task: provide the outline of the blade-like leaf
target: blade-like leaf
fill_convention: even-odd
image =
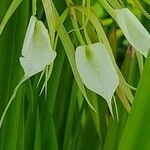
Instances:
[[[118,150],[141,150],[141,149],[145,150],[149,150],[150,144],[149,140],[150,138],[150,133],[149,135],[150,127],[150,118],[149,120],[150,112],[150,108],[149,110],[150,102],[150,90],[149,92],[150,86],[150,82],[149,78],[150,72],[150,53],[147,59],[144,68],[143,73],[139,84],[133,105],[127,122],[122,139],[121,140],[120,146]]]
[[[110,109],[111,110],[112,110],[111,101],[113,95],[119,83],[119,80],[116,72],[114,68],[108,53],[106,48],[104,44],[98,43],[93,44],[88,46],[81,46],[77,47],[76,54],[76,63],[78,71],[83,82],[87,88],[96,93],[100,95],[104,98],[105,98],[107,102]]]
[[[19,79],[21,78],[22,72],[18,59],[21,52],[22,44],[27,26],[28,22],[29,2],[29,0],[24,0],[23,2],[13,15],[6,25],[1,35],[0,36],[0,109],[1,111],[0,118],[4,110],[9,98],[18,82]],[[23,113],[21,116],[20,113],[22,113],[23,108],[21,102],[23,101],[24,93],[24,89],[25,88],[21,87],[20,88],[13,104],[10,108],[6,116],[5,121],[1,129],[0,130],[0,149],[10,150],[11,149],[18,149],[18,148],[23,150],[21,147],[23,139],[24,132],[21,130],[22,126],[20,123],[21,120],[23,124],[22,118],[23,120]],[[6,12],[6,9],[8,9],[8,4],[12,2],[12,0],[8,1],[4,0],[0,0],[0,21],[2,17],[1,13]],[[22,117],[21,119],[20,121],[20,117]]]
[[[15,11],[22,1],[23,0],[13,0],[13,1],[10,6],[5,15],[0,25],[0,34],[1,34],[5,26],[12,15]]]

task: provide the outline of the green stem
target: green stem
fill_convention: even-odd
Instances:
[[[146,11],[138,0],[133,0],[134,4],[140,9],[143,15],[149,19],[150,19],[150,14],[146,13],[148,12]]]
[[[85,14],[82,14],[82,15],[83,29],[86,41],[88,44],[88,45],[92,44],[92,43],[88,35],[86,28],[86,26],[88,23],[90,15],[90,0],[87,0],[87,4],[88,16],[85,17]],[[86,4],[84,0],[83,0],[82,5],[84,8]]]
[[[118,0],[122,7],[126,7],[125,6],[122,0]]]
[[[98,2],[102,5],[111,16],[116,20],[116,16],[115,11],[107,2],[106,0],[99,0]]]
[[[143,58],[142,54],[141,54],[137,51],[136,50],[136,54],[138,62],[140,72],[141,76],[143,71],[143,65],[144,67],[143,62]]]
[[[1,128],[4,118],[12,102],[16,96],[18,90],[21,85],[26,79],[26,78],[24,75],[21,80],[18,84],[14,90],[14,91],[11,97],[8,102],[7,106],[6,106],[4,111],[0,120],[0,128]]]
[[[55,18],[54,14],[51,4],[52,3],[48,0],[42,0],[43,6],[46,13],[45,12],[46,15],[48,26],[50,32],[50,36],[52,48],[54,47],[55,33],[56,29],[55,31]]]
[[[70,15],[72,16],[71,19],[74,29],[75,27],[75,32],[81,45],[84,45],[85,43],[79,30],[79,29],[76,16],[74,8],[70,8]]]
[[[36,14],[36,9],[37,11],[36,4],[36,0],[32,0],[32,15],[35,16]]]
[[[115,9],[121,9],[122,7],[118,1],[116,0],[106,0],[110,3],[108,4],[112,4],[110,5]]]

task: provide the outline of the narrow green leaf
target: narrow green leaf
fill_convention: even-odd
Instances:
[[[33,150],[34,148],[35,139],[34,138],[36,130],[36,124],[37,112],[36,110],[34,111],[31,110],[31,107],[28,107],[26,112],[27,114],[26,113],[25,128],[24,143],[24,150],[31,149]]]
[[[8,102],[8,103],[5,108],[1,118],[0,119],[0,128],[1,128],[3,121],[8,109],[10,106],[12,102],[16,96],[17,92],[19,89],[19,88],[24,81],[25,81],[24,76],[23,77],[14,90],[14,91],[11,97]]]
[[[149,54],[145,64],[143,72],[137,91],[133,105],[129,116],[121,142],[119,148],[119,150],[135,150],[133,149],[139,150],[143,149],[144,150],[149,150],[150,144],[149,140],[150,138],[150,133],[149,135],[150,127],[150,119],[149,121],[150,111],[149,107],[150,105],[150,100],[149,102],[150,94],[149,90],[150,88],[150,82],[149,78],[150,72],[150,52]]]
[[[24,0],[22,4],[18,8],[12,17],[8,22],[0,37],[0,75],[0,99],[1,103],[0,105],[1,111],[1,115],[14,89],[22,75],[22,72],[21,67],[18,60],[20,55],[23,41],[28,22],[29,0]],[[20,116],[20,111],[22,108],[21,102],[24,95],[24,91],[22,87],[20,87],[14,102],[11,106],[8,112],[3,125],[1,129],[0,130],[1,135],[0,144],[1,142],[0,148],[1,150],[3,149],[7,150],[14,149],[18,146],[17,141],[18,143],[18,138],[20,138],[20,143],[22,140],[22,136],[18,134],[20,133],[19,128],[20,122],[19,124]],[[5,2],[5,0],[0,2],[2,6],[2,7],[6,8],[6,3],[10,3],[10,0]],[[22,134],[23,136],[23,131]]]
[[[74,80],[72,87],[72,89],[70,98],[69,102],[70,100],[68,107],[69,105],[68,110],[68,112],[67,117],[65,130],[64,137],[63,146],[63,150],[66,150],[69,145],[70,145],[71,141],[70,139],[72,135],[71,133],[72,131],[72,127],[74,122],[73,118],[74,116],[75,110],[74,108],[76,104],[75,101],[76,103],[75,99],[76,101],[77,92],[78,88],[76,83]]]
[[[24,101],[23,101],[21,101],[21,106],[20,115],[19,113],[20,117],[19,124],[18,125],[17,140],[16,149],[19,150],[19,149],[24,150],[24,133],[25,129],[24,131],[25,123],[25,112],[24,105]],[[22,97],[23,100],[25,99],[23,99],[24,97],[24,92],[23,92]],[[23,89],[21,92],[23,91],[24,91]]]
[[[144,2],[150,5],[150,1],[148,0],[144,0]]]
[[[150,19],[150,14],[147,12],[139,1],[140,0],[133,0],[133,1],[138,8],[139,8],[143,15],[149,19]]]
[[[35,139],[34,144],[34,150],[41,150],[41,131],[40,122],[39,111],[37,107],[37,112],[36,125]]]
[[[10,6],[5,15],[0,25],[0,34],[1,34],[5,26],[10,18],[17,8],[22,1],[23,0],[13,0],[13,1]]]
[[[42,131],[44,135],[41,137],[43,138],[42,141],[43,147],[42,145],[43,149],[47,150],[45,149],[50,150],[58,150],[58,146],[56,133],[55,129],[54,122],[53,118],[51,114],[50,113],[47,120],[46,118]],[[48,136],[45,136],[46,135]]]

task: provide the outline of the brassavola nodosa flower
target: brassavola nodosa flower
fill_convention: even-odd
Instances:
[[[115,91],[119,84],[119,79],[116,71],[114,67],[108,52],[104,44],[102,43],[94,43],[96,44],[89,45],[85,45],[77,47],[75,55],[76,63],[78,71],[82,81],[87,88],[92,91],[98,94],[104,98],[107,102],[108,105],[111,112],[112,114],[112,107],[111,103],[112,97]]]
[[[48,31],[42,22],[43,21],[36,20],[38,19],[34,16],[31,16],[28,27],[26,33],[23,45],[22,52],[22,57],[20,57],[20,62],[22,67],[24,71],[24,75],[21,80],[18,84],[14,90],[14,91],[4,111],[0,120],[0,128],[2,124],[7,111],[12,102],[13,101],[20,86],[23,82],[32,76],[44,70],[46,66],[51,65],[53,62],[56,56],[56,52],[52,49],[49,36]]]
[[[131,11],[127,8],[122,8],[124,9],[119,9],[115,10],[116,14],[116,20],[118,24],[126,38],[133,47],[142,54],[143,54],[146,58],[150,48],[150,34],[148,32],[141,23]]]
[[[25,73],[25,77],[28,78],[40,72],[45,69],[46,65],[50,65],[54,60],[56,56],[56,52],[52,49],[50,42],[49,33],[48,35],[48,30],[47,30],[42,22],[38,20],[37,19],[36,17],[32,16],[30,20],[23,45],[22,52],[22,56],[24,57],[20,57],[20,61],[21,65],[23,68]]]

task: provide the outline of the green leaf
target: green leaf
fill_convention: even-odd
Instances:
[[[148,0],[144,0],[144,2],[150,5],[150,1]]]
[[[41,150],[41,131],[40,120],[39,111],[37,108],[37,113],[36,124],[36,128],[35,137],[34,146],[34,150]]]
[[[10,97],[14,89],[22,75],[22,72],[20,64],[18,60],[19,57],[21,52],[22,44],[27,26],[28,22],[29,2],[29,0],[24,0],[23,2],[13,15],[11,19],[8,22],[0,37],[0,102],[0,108],[1,112],[0,116],[1,116]],[[21,102],[22,102],[24,98],[24,88],[20,87],[16,97],[7,114],[3,125],[1,129],[0,130],[0,149],[10,150],[11,149],[18,149],[18,148],[23,150],[21,147],[24,133],[21,128],[21,131],[19,131],[21,127],[20,120],[21,122],[20,117],[24,118],[22,117],[24,116],[19,114],[23,112],[21,111],[23,108]],[[8,1],[4,0],[1,0],[0,9],[0,13],[6,12],[8,5],[12,0]]]
[[[54,60],[56,56],[56,52],[51,48],[49,35],[47,30],[42,22],[37,20],[36,17],[32,16],[27,30],[24,42],[22,52],[23,57],[20,58],[20,62],[24,70],[26,79],[40,72],[45,69],[46,65],[50,65]]]
[[[12,15],[15,11],[22,1],[23,0],[13,0],[13,1],[10,6],[5,15],[0,25],[0,34],[1,34],[5,26]]]
[[[119,84],[119,81],[118,76],[112,63],[106,48],[104,44],[100,43],[96,43],[88,46],[81,46],[77,47],[75,56],[76,60],[76,63],[79,74],[83,82],[87,88],[96,93],[100,95],[104,98],[105,98],[107,102],[111,112],[112,112],[111,100],[114,93]]]
[[[134,48],[146,57],[147,57],[148,52],[150,47],[150,34],[148,32],[140,22],[129,9],[125,8],[124,9],[120,9],[116,10],[116,20],[118,24],[122,30],[122,31],[129,42]]]
[[[150,14],[147,12],[139,1],[140,0],[133,0],[134,4],[137,6],[144,16],[148,18],[149,20],[150,18]]]
[[[150,72],[150,52],[146,61],[141,79],[139,85],[137,89],[137,93],[136,93],[134,102],[128,119],[124,132],[123,136],[121,140],[120,146],[118,150],[149,150],[150,144],[149,140],[150,138],[150,133],[149,135],[150,127],[150,119],[149,121],[150,111],[149,107],[150,105],[150,90],[149,92],[150,86],[150,82],[149,78]]]

